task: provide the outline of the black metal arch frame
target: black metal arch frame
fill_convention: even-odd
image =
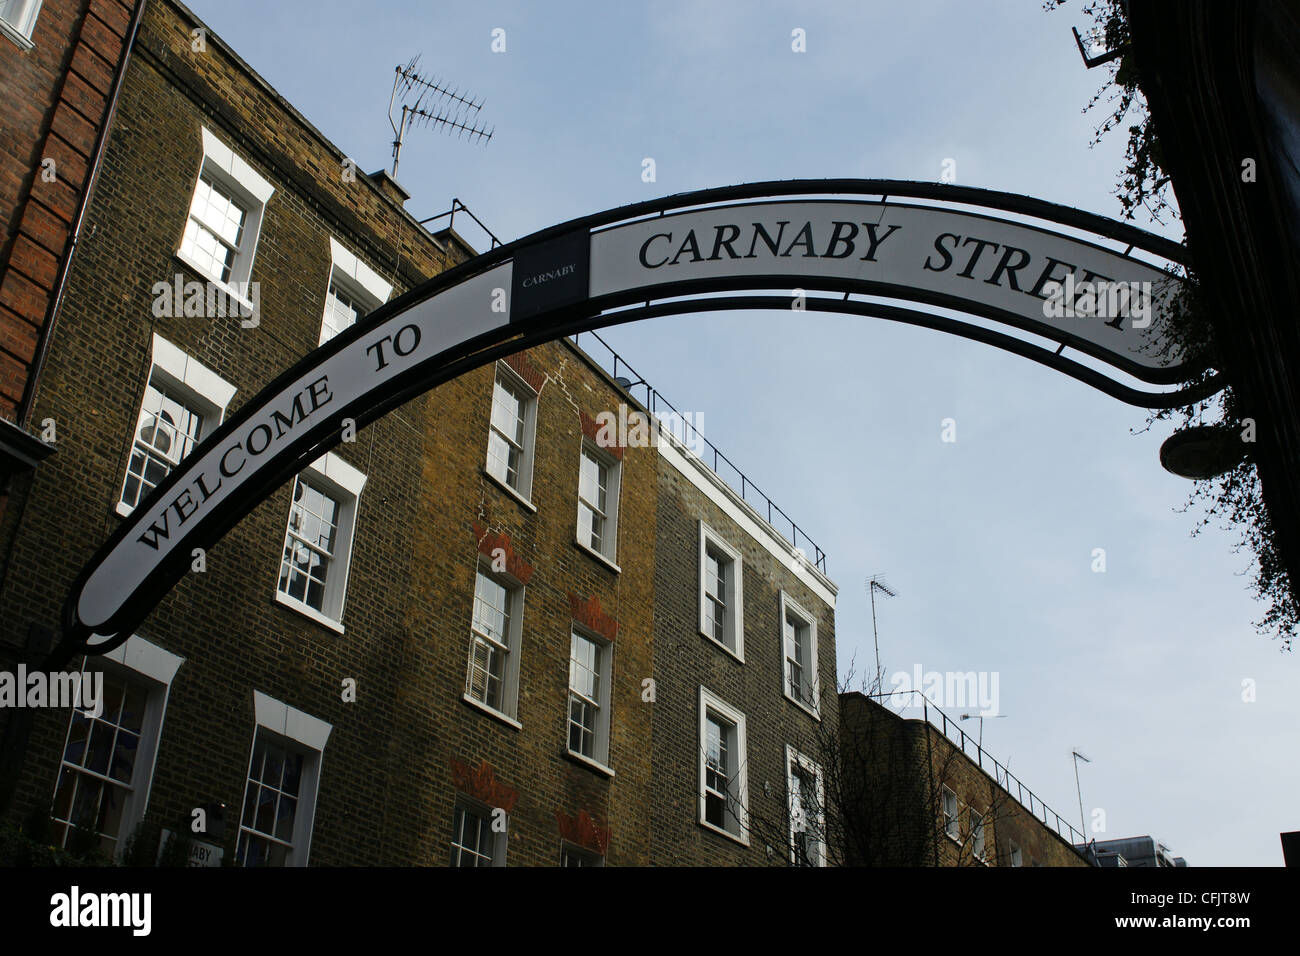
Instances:
[[[352,418],[358,429],[435,386],[515,351],[564,336],[661,315],[739,309],[790,309],[791,296],[760,295],[692,298],[674,298],[744,289],[757,290],[810,285],[809,276],[769,275],[676,283],[626,291],[545,311],[469,338],[382,382],[350,405],[339,407],[289,440],[283,449],[240,485],[239,493],[191,525],[138,589],[125,597],[109,620],[96,626],[105,640],[88,644],[95,631],[77,618],[77,600],[89,576],[121,544],[133,526],[122,522],[75,579],[64,607],[62,640],[51,657],[51,667],[81,653],[103,654],[120,646],[189,568],[191,548],[211,546],[276,488],[341,441],[341,421]],[[520,253],[560,238],[592,234],[593,230],[676,211],[759,198],[788,197],[877,196],[882,204],[895,196],[1000,210],[1077,229],[1127,245],[1126,256],[1136,247],[1170,262],[1185,263],[1185,247],[1125,224],[1068,207],[1014,194],[954,185],[893,180],[828,179],[763,182],[688,192],[620,207],[559,224],[494,249],[433,278],[378,309],[286,369],[201,443],[213,446],[244,425],[284,388],[376,327],[463,282],[514,259]],[[1206,397],[1223,386],[1218,376],[1191,389],[1148,394],[1112,380],[1095,370],[1013,336],[924,311],[848,298],[856,293],[914,300],[1003,322],[1094,354],[1098,353],[1062,331],[968,301],[881,283],[824,279],[815,291],[842,294],[842,299],[809,295],[807,309],[872,316],[944,331],[995,346],[1049,366],[1125,402],[1146,407],[1174,407]],[[155,505],[189,474],[183,461],[136,508]],[[1128,370],[1147,381],[1168,383],[1193,377],[1184,370],[1151,370],[1134,365]]]

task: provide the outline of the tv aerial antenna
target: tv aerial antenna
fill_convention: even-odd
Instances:
[[[1084,754],[1076,749],[1072,751],[1076,781],[1076,787],[1079,805],[1082,831],[1085,841],[1087,828],[1086,820],[1084,814],[1078,768],[1078,762],[1081,758],[1085,763],[1090,763],[1093,761]]]
[[[401,151],[407,130],[416,126],[430,126],[485,145],[492,138],[494,127],[489,129],[479,121],[478,114],[483,104],[458,88],[454,89],[419,70],[419,54],[404,65],[395,66],[395,77],[389,108],[389,120],[394,132],[392,177],[396,178]],[[394,119],[394,109],[401,104],[400,119]]]
[[[867,584],[871,599],[873,628],[873,635],[875,646],[876,670],[876,681],[878,685],[883,681],[883,674],[881,670],[879,650],[878,633],[876,622],[875,597],[878,590],[885,598],[892,598],[897,596],[897,591],[889,585],[881,574],[877,574],[868,579]]]

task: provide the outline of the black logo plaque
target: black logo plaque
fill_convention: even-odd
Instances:
[[[510,316],[512,323],[526,320],[544,312],[581,302],[589,296],[590,232],[582,228],[534,247],[521,249],[514,259]]]

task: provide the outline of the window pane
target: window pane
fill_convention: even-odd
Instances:
[[[229,280],[232,274],[235,256],[242,240],[248,211],[225,186],[206,174],[201,177],[196,188],[182,242],[182,251],[210,274],[224,282]]]
[[[100,836],[99,849],[107,854],[114,852],[122,821],[122,813],[133,787],[146,694],[143,689],[114,674],[105,674],[101,714],[97,717],[88,717],[75,709],[71,715],[51,813],[56,824],[55,836],[64,846],[71,831],[69,824],[85,828]]]
[[[574,694],[570,693],[569,735],[569,749],[588,757],[594,757],[594,746],[596,709],[591,703]]]
[[[791,827],[793,834],[795,865],[806,866],[818,865],[820,857],[819,849],[822,824],[820,809],[817,803],[815,777],[796,761],[789,769],[789,776],[791,795]]]
[[[524,404],[518,395],[507,385],[498,378],[495,384],[491,417],[491,425],[502,437],[515,446],[522,446],[523,442],[525,425]]]
[[[520,459],[520,451],[509,443],[495,429],[489,436],[488,471],[499,480],[518,490],[519,480],[518,472]]]
[[[731,589],[732,562],[713,550],[707,549],[705,555],[704,580],[705,597],[704,606],[705,621],[704,626],[705,632],[714,639],[728,646],[732,646],[727,630],[727,606],[728,596]]]
[[[710,772],[714,774],[712,779],[714,783],[726,781],[728,769],[727,762],[727,728],[710,714],[706,722],[706,766]]]
[[[0,19],[3,19],[20,33],[30,39],[32,35],[36,13],[35,0],[0,0]]]
[[[454,867],[486,867],[492,865],[496,842],[488,819],[477,811],[457,805],[454,810],[450,860],[450,865]]]
[[[295,480],[294,499],[286,535],[279,585],[281,592],[319,611],[324,611],[329,570],[338,530],[339,506],[338,501],[299,477]]]
[[[598,662],[599,648],[593,641],[574,632],[571,639],[570,688],[593,701],[597,701],[599,681]]]
[[[713,791],[707,791],[706,796],[706,821],[711,824],[720,828],[726,828],[726,816],[725,799]]]
[[[809,629],[807,623],[787,611],[784,627],[786,651],[786,659],[789,693],[797,699],[804,700],[811,695],[805,681],[805,670],[807,666]]]
[[[364,311],[356,299],[351,296],[335,282],[331,281],[328,291],[323,322],[325,342],[355,323]]]
[[[94,720],[91,733],[90,745],[88,750],[86,764],[87,769],[99,774],[107,774],[116,732],[114,725],[98,720]]]
[[[286,756],[283,781],[281,785],[283,792],[292,796],[298,796],[303,762],[303,755],[298,753],[291,753]]]
[[[602,544],[605,519],[584,502],[579,503],[579,538],[595,551],[602,552]]]
[[[272,831],[278,792],[268,787],[261,787],[258,792],[254,820],[250,825],[261,832],[270,834]]]
[[[488,463],[489,473],[516,490],[521,490],[519,472],[523,458],[526,426],[527,400],[514,384],[506,381],[499,375],[495,382],[490,420]]]
[[[241,818],[236,858],[239,864],[245,866],[283,866],[288,862],[293,845],[295,824],[298,808],[298,794],[304,761],[303,755],[265,737],[260,730],[256,736]]]
[[[234,251],[219,240],[216,235],[192,218],[187,224],[182,240],[181,251],[206,273],[217,278],[223,282],[228,282],[233,272]]]
[[[729,562],[724,561],[716,552],[708,551],[706,555],[706,571],[705,576],[706,594],[713,598],[721,606],[725,606],[727,595],[727,580],[729,568]]]
[[[129,783],[132,777],[139,740],[138,736],[122,728],[117,735],[110,770],[110,774],[114,779],[123,783]]]
[[[513,702],[506,701],[505,686],[507,659],[510,649],[511,620],[518,593],[479,570],[476,576],[476,588],[473,606],[473,618],[466,691],[469,696],[499,710],[513,712]]]
[[[246,212],[232,197],[227,190],[208,177],[202,177],[199,182],[191,204],[191,215],[229,245],[237,246],[241,238]]]
[[[575,632],[571,634],[569,725],[569,749],[596,760],[595,742],[598,722],[601,718],[600,684],[601,646],[593,640]]]
[[[136,684],[125,684],[121,714],[119,723],[124,730],[137,734],[141,732],[146,702],[146,692]],[[105,694],[107,695],[111,679],[106,674],[105,681]]]
[[[579,492],[580,497],[593,510],[601,516],[607,515],[606,501],[608,468],[584,448],[581,464]]]
[[[481,572],[477,573],[473,623],[475,630],[498,643],[507,644],[510,611],[509,604],[509,593],[506,587]]]
[[[737,741],[737,727],[710,711],[705,716],[703,745],[705,761],[705,821],[734,833],[740,825],[737,813],[739,769],[735,752]]]
[[[131,509],[167,476],[172,468],[190,453],[201,437],[203,418],[184,403],[172,387],[164,382],[155,374],[151,374],[139,417],[121,501]]]

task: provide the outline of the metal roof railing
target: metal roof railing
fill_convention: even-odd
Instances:
[[[448,211],[420,220],[419,224],[428,228],[428,224],[435,222],[444,218],[448,219],[447,229],[454,229],[455,216],[457,212],[462,212],[474,221],[490,239],[490,249],[494,249],[503,244],[501,240],[461,201],[457,198],[453,198],[451,207]]]
[[[994,781],[1035,818],[1056,832],[1058,836],[1077,850],[1088,842],[1085,835],[1062,818],[1016,777],[1000,762],[987,753],[978,742],[967,734],[922,692],[914,689],[867,695],[871,700],[899,694],[910,694],[920,698],[924,721],[939,731],[967,757],[973,759],[979,767],[988,774],[991,768]],[[937,721],[932,712],[938,716]]]
[[[707,454],[699,456],[707,465],[711,459],[711,470],[761,517],[765,515],[767,523],[791,544],[806,560],[826,575],[826,554],[788,514],[778,506],[744,473],[711,442],[692,427],[692,434],[707,447]],[[632,388],[644,387],[646,391],[645,407],[658,418],[661,408],[667,409],[684,422],[690,421],[643,378],[595,331],[571,335],[572,342],[577,345],[581,334],[595,339],[612,360],[612,377],[620,381],[620,369],[634,376],[624,387],[631,393]],[[492,250],[503,243],[458,198],[453,198],[451,210],[422,220],[420,224],[426,226],[444,218],[448,220],[448,228],[454,228],[455,214],[461,212],[470,217],[490,238]],[[788,525],[789,535],[784,529]]]
[[[805,556],[805,560],[826,575],[826,554],[809,536],[746,475],[712,443],[692,427],[692,433],[707,449],[705,454],[698,457],[726,484],[761,517],[765,516],[768,524]],[[574,334],[570,339],[577,346],[580,336],[593,338],[612,359],[612,376],[634,397],[633,389],[644,388],[646,397],[642,403],[655,417],[661,417],[663,409],[671,413],[684,423],[691,419],[681,413],[642,377],[595,331]],[[620,376],[620,369],[630,377]],[[791,529],[789,534],[784,533],[787,526]]]

